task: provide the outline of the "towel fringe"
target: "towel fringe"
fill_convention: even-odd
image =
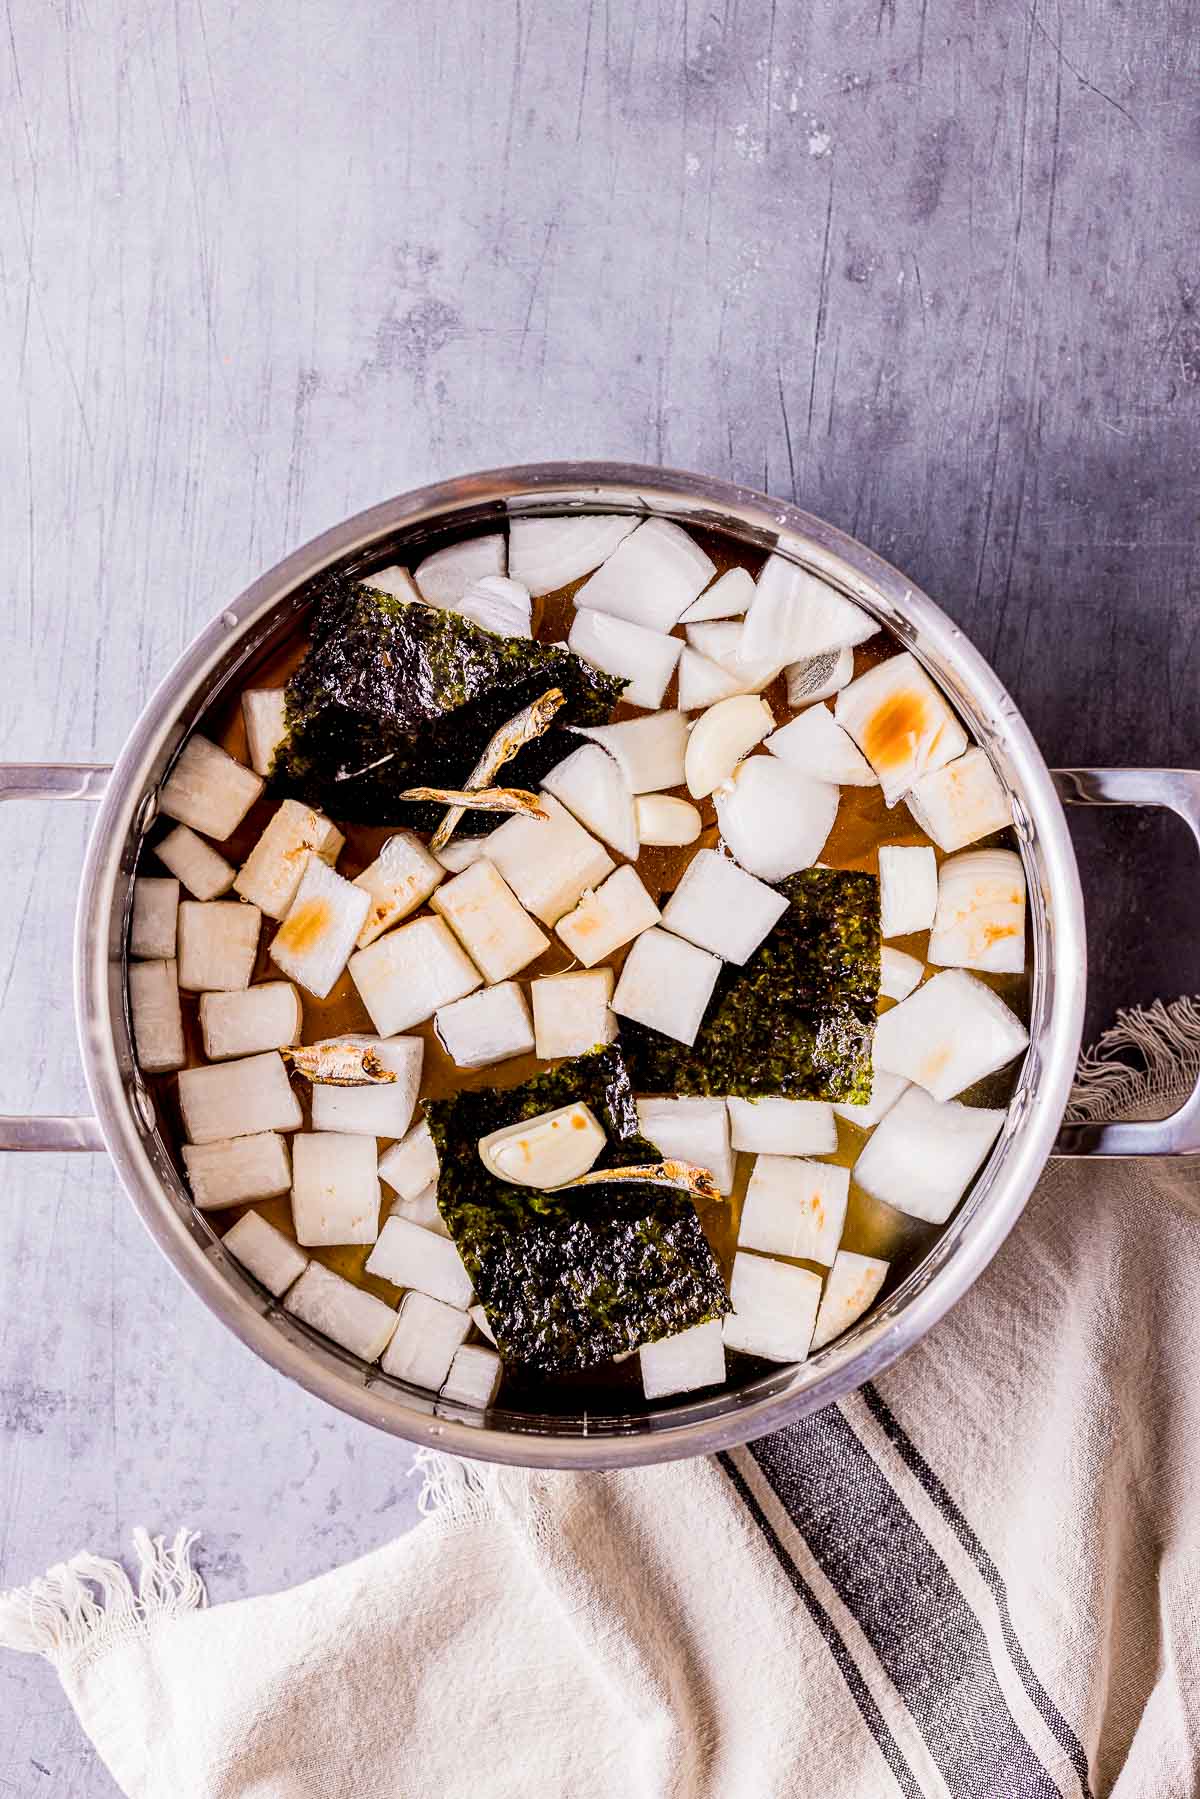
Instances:
[[[1067,1122],[1103,1121],[1152,1109],[1170,1109],[1182,1103],[1200,1077],[1200,996],[1183,996],[1169,1003],[1158,1000],[1148,1007],[1118,1011],[1116,1022],[1080,1060],[1066,1115]],[[1123,1058],[1132,1052],[1142,1059],[1140,1067]]]
[[[498,1494],[498,1469],[493,1465],[477,1463],[449,1456],[443,1452],[428,1448],[417,1450],[410,1472],[423,1478],[417,1508],[423,1517],[434,1518],[447,1527],[458,1527],[488,1518],[495,1513]]]
[[[162,1536],[152,1538],[141,1526],[132,1533],[138,1564],[138,1589],[118,1562],[82,1551],[66,1563],[57,1564],[28,1586],[0,1593],[0,1647],[41,1655],[59,1668],[98,1657],[122,1641],[146,1635],[155,1622],[201,1608],[208,1602],[202,1580],[193,1567],[190,1553],[199,1533],[181,1529],[169,1544]]]

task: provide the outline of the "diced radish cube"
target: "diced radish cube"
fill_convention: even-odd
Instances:
[[[724,1100],[695,1097],[653,1097],[636,1100],[640,1133],[650,1141],[664,1158],[681,1160],[709,1170],[721,1195],[730,1195],[734,1182],[734,1154],[731,1147],[728,1111]]]
[[[396,1075],[393,1082],[356,1086],[342,1086],[324,1082],[313,1082],[311,1098],[313,1127],[316,1131],[339,1132],[383,1138],[402,1138],[409,1128],[419,1091],[424,1051],[423,1039],[412,1036],[355,1038],[372,1047],[384,1069]]]
[[[144,1072],[165,1072],[183,1068],[186,1058],[179,994],[177,963],[172,959],[129,963],[128,988],[135,1043],[139,1063]]]
[[[465,1341],[471,1329],[471,1321],[467,1313],[449,1306],[420,1292],[408,1291],[399,1306],[399,1322],[382,1359],[382,1369],[391,1376],[434,1392],[440,1389],[448,1376],[455,1352]]]
[[[843,648],[807,657],[786,667],[788,705],[793,711],[817,703],[834,695],[849,683],[853,676],[854,658],[852,647]]]
[[[269,776],[276,752],[288,733],[286,718],[286,695],[284,687],[265,689],[251,689],[243,692],[241,702],[251,768],[260,776]]]
[[[628,684],[622,696],[627,703],[650,711],[659,707],[684,646],[680,640],[597,610],[577,611],[568,636],[568,649],[599,670],[625,680]]]
[[[496,635],[528,637],[532,635],[530,591],[520,583],[503,575],[488,575],[472,583],[454,609],[463,617]]]
[[[397,1197],[388,1208],[388,1216],[401,1218],[448,1239],[450,1235],[438,1207],[438,1184],[436,1179],[410,1198]]]
[[[430,1019],[437,1010],[481,986],[482,977],[441,918],[416,918],[350,958],[349,971],[375,1027],[383,1035],[392,1035]]]
[[[729,780],[739,763],[774,727],[774,717],[768,704],[757,695],[745,694],[722,700],[702,714],[691,727],[685,758],[685,772],[688,789],[694,799],[706,797]]]
[[[737,694],[755,691],[753,681],[741,679],[694,647],[688,646],[683,649],[678,666],[678,707],[685,713],[701,710]]]
[[[832,1264],[845,1226],[850,1176],[848,1168],[782,1155],[759,1155],[755,1161],[739,1224],[738,1247],[828,1265]]]
[[[488,1321],[485,1309],[480,1303],[471,1307],[468,1314],[474,1327],[491,1345],[495,1346],[495,1338]]]
[[[234,881],[235,890],[272,919],[282,919],[292,904],[312,854],[333,866],[344,843],[343,833],[318,811],[294,799],[285,799],[273,816]]]
[[[650,518],[625,537],[600,568],[577,591],[574,597],[576,608],[589,609],[659,632],[669,632],[683,613],[715,574],[715,564],[681,527],[663,518]]]
[[[396,833],[386,841],[377,857],[352,883],[364,889],[370,897],[370,908],[357,940],[357,948],[365,948],[384,932],[407,917],[430,896],[443,878],[446,864],[434,857],[413,832],[405,830]],[[445,853],[478,843],[480,854],[486,839],[464,839],[462,843],[448,846]]]
[[[419,603],[422,597],[407,568],[398,564],[392,564],[375,571],[363,578],[363,585],[375,591],[385,593],[410,603]]]
[[[366,1263],[366,1271],[399,1287],[411,1288],[463,1311],[473,1302],[471,1279],[453,1242],[400,1217],[387,1218]]]
[[[236,877],[236,868],[187,825],[179,825],[154,846],[154,854],[196,900],[205,901],[216,899],[231,888]]]
[[[612,1001],[614,1011],[687,1045],[693,1044],[722,966],[719,958],[661,929],[655,928],[644,931],[629,950]]]
[[[657,923],[660,913],[633,867],[625,864],[594,891],[586,893],[576,909],[558,920],[555,930],[567,947],[586,968],[605,959],[621,946]]]
[[[767,739],[766,748],[788,765],[814,778],[842,785],[865,786],[878,785],[878,778],[847,732],[838,724],[826,705],[815,705],[801,713]]]
[[[460,874],[445,882],[432,896],[431,906],[444,919],[488,982],[505,982],[548,949],[550,941],[529,915],[492,862],[481,858]]]
[[[486,1410],[492,1403],[499,1388],[502,1372],[500,1358],[495,1351],[477,1345],[465,1344],[456,1351],[448,1376],[439,1394],[442,1400]]]
[[[403,1199],[413,1199],[432,1183],[436,1186],[439,1170],[438,1156],[428,1124],[423,1118],[403,1139],[384,1152],[379,1161],[379,1175]]]
[[[616,866],[604,846],[591,836],[553,796],[542,794],[541,801],[547,819],[517,816],[508,819],[486,839],[486,856],[516,894],[523,906],[545,925],[554,926],[587,889],[595,887]]]
[[[874,1069],[873,1074],[871,1100],[862,1104],[834,1104],[833,1109],[836,1114],[861,1129],[868,1130],[878,1123],[892,1107],[910,1084],[902,1077]]]
[[[297,1135],[293,1143],[292,1200],[293,1224],[297,1241],[306,1247],[374,1243],[379,1233],[380,1189],[375,1142],[369,1137],[316,1130]]]
[[[642,521],[636,517],[621,515],[589,515],[539,518],[512,518],[509,527],[508,563],[510,573],[536,595],[551,593],[583,576],[604,562]]]
[[[639,837],[644,846],[663,846],[682,847],[697,840],[702,830],[701,813],[689,802],[677,797],[659,794],[651,794],[636,797],[635,808]]]
[[[310,855],[292,903],[267,952],[279,968],[317,998],[325,997],[345,968],[371,903],[367,892],[344,879],[319,859]]]
[[[209,1144],[225,1138],[299,1129],[302,1121],[301,1107],[290,1085],[284,1063],[276,1050],[236,1060],[181,1070],[178,1083],[180,1105],[185,1131],[192,1144]]]
[[[878,850],[881,919],[880,924],[881,936],[885,938],[909,935],[930,930],[935,915],[937,898],[937,865],[934,851],[926,846],[884,846]]]
[[[1028,1033],[1014,1013],[990,988],[969,974],[954,969],[934,976],[877,1021],[872,1057],[877,1067],[915,1082],[938,1100],[948,1100],[1013,1060],[1028,1046]]]
[[[241,991],[203,993],[200,1000],[199,1015],[205,1055],[211,1062],[294,1045],[300,1041],[303,1021],[302,1003],[297,988],[289,982],[266,982]]]
[[[880,778],[885,801],[890,807],[925,774],[953,760],[969,747],[966,733],[932,680],[909,652],[903,652],[867,671],[838,694],[834,716],[854,739]]]
[[[471,585],[487,576],[506,574],[506,547],[503,535],[490,534],[456,542],[425,557],[414,569],[414,578],[422,598],[432,606],[455,609]]]
[[[723,839],[743,868],[772,883],[816,862],[836,819],[840,795],[837,786],[808,778],[768,755],[757,755],[741,763],[728,783],[715,794],[717,817]]]
[[[920,778],[905,796],[905,802],[917,825],[945,852],[954,852],[1013,823],[1012,804],[984,750],[975,746],[954,760]]]
[[[588,829],[629,860],[636,860],[640,845],[637,830],[635,805],[632,790],[616,757],[596,743],[588,743],[573,752],[547,774],[542,783],[543,791],[552,794]]]
[[[772,656],[782,664],[830,650],[863,643],[880,631],[878,623],[810,572],[779,555],[771,555],[762,567],[747,615],[740,654],[745,662]]]
[[[812,1354],[843,1333],[867,1311],[883,1285],[889,1266],[887,1261],[839,1249],[827,1276],[810,1348]]]
[[[259,908],[235,901],[181,902],[178,915],[179,984],[193,991],[239,991],[248,987],[257,956],[261,918]]]
[[[533,1051],[535,1039],[533,1026],[523,992],[515,981],[504,981],[467,996],[440,1009],[435,1015],[435,1030],[444,1048],[459,1067],[476,1068],[488,1066]]]
[[[730,1098],[728,1104],[733,1148],[739,1151],[785,1156],[830,1154],[837,1148],[837,1133],[831,1104],[821,1101],[793,1100],[779,1096],[764,1096],[756,1099]]]
[[[709,622],[685,626],[685,634],[689,648],[724,671],[737,684],[735,691],[742,693],[759,692],[778,677],[782,664],[776,655],[749,660],[743,654],[745,626],[741,620]]]
[[[754,597],[755,585],[753,578],[745,568],[736,567],[728,570],[699,595],[681,616],[680,622],[685,624],[720,619],[738,618],[744,615]]]
[[[310,1263],[283,1301],[285,1310],[368,1363],[377,1360],[389,1342],[397,1323],[397,1312],[374,1295],[358,1287],[315,1261]]]
[[[176,953],[177,921],[180,887],[178,880],[141,877],[133,882],[133,900],[129,940],[129,953],[133,958],[153,960],[174,960]]]
[[[285,1138],[273,1130],[262,1133],[181,1146],[181,1152],[194,1201],[204,1211],[276,1197],[289,1192],[291,1184],[290,1162]]]
[[[205,737],[194,733],[183,746],[159,794],[159,812],[219,842],[229,837],[264,790],[264,780]]]
[[[1020,856],[1009,850],[983,850],[954,855],[944,861],[939,872],[937,910],[929,942],[929,962],[942,966],[967,967],[993,973],[1020,973],[1024,970],[1026,885]]]
[[[668,710],[608,725],[589,727],[570,727],[577,734],[589,738],[616,758],[634,795],[657,793],[681,785],[684,780],[684,766],[688,732],[688,721],[681,710]]]
[[[436,859],[443,870],[453,873],[459,873],[486,854],[489,840],[486,836],[474,838],[456,838],[436,852]]]
[[[774,1362],[803,1361],[809,1348],[821,1295],[822,1279],[814,1272],[740,1251],[735,1255],[729,1293],[735,1310],[723,1320],[724,1346]]]
[[[536,1056],[543,1061],[580,1055],[597,1046],[611,1041],[616,1033],[616,1020],[610,1009],[614,978],[611,968],[606,967],[591,970],[567,972],[534,980],[531,987]]]
[[[911,1086],[887,1113],[866,1144],[852,1170],[856,1184],[870,1196],[912,1216],[933,1224],[945,1223],[998,1137],[1006,1116],[1005,1111],[935,1100],[919,1087]]]
[[[640,1367],[645,1397],[650,1400],[721,1384],[725,1377],[725,1353],[721,1321],[717,1319],[699,1324],[675,1335],[642,1346],[639,1352]]]
[[[277,1299],[303,1272],[310,1260],[291,1240],[257,1212],[250,1210],[221,1238],[225,1249]]]
[[[728,961],[742,965],[765,938],[789,906],[786,897],[740,869],[733,861],[711,850],[701,849],[694,855],[662,912],[663,927]]]
[[[880,995],[898,1001],[907,997],[919,984],[924,973],[924,964],[917,958],[885,945],[881,950]]]

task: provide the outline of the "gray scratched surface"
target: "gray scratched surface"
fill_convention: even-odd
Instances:
[[[235,0],[11,0],[0,44],[0,531],[4,552],[0,755],[108,760],[152,687],[202,621],[282,552],[356,508],[433,476],[504,461],[608,454],[696,467],[798,498],[910,570],[992,657],[1055,761],[1197,762],[1197,397],[1200,384],[1196,15],[1186,0],[816,1],[517,1]],[[23,1579],[79,1545],[118,1550],[134,1523],[201,1525],[214,1599],[294,1581],[375,1545],[414,1518],[407,1452],[285,1386],[224,1334],[151,1251],[103,1159],[7,1161],[0,1217],[0,1583]],[[9,809],[0,938],[6,1110],[81,1107],[68,995],[69,917],[85,818]],[[1145,821],[1088,840],[1099,984],[1094,1009],[1195,983],[1193,872],[1176,837]],[[40,1663],[0,1658],[0,1795],[112,1793]]]

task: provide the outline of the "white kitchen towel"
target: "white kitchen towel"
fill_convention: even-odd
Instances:
[[[184,1535],[168,1546],[139,1536],[140,1592],[114,1563],[83,1555],[0,1602],[0,1642],[45,1654],[122,1791],[139,1799],[718,1799],[1102,1799],[1191,1799],[1200,1780],[1200,1166],[1081,1162],[1052,1164],[993,1267],[922,1345],[854,1398],[746,1448],[708,1460],[608,1476],[534,1475],[427,1459],[428,1521],[398,1543],[292,1591],[205,1609]],[[1096,1116],[1162,1113],[1184,1094],[1200,1063],[1200,1011],[1187,1001],[1128,1017],[1085,1068],[1076,1108]]]

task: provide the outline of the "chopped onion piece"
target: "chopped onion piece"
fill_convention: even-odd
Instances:
[[[648,794],[636,797],[635,808],[640,840],[644,846],[662,846],[681,847],[695,841],[700,835],[703,827],[701,815],[695,807],[681,798],[660,794]]]
[[[376,1361],[387,1345],[397,1324],[397,1312],[374,1295],[358,1287],[315,1261],[310,1263],[283,1301],[285,1310],[368,1363]]]
[[[382,1358],[382,1368],[388,1375],[434,1392],[438,1391],[446,1380],[456,1351],[465,1341],[470,1332],[471,1320],[468,1314],[420,1292],[408,1291],[401,1300],[396,1330]]]
[[[936,1225],[946,1222],[990,1150],[1004,1123],[1005,1111],[935,1100],[918,1086],[911,1086],[888,1112],[869,1139],[853,1168],[853,1178],[866,1194],[910,1215]]]
[[[780,665],[828,651],[862,643],[879,632],[879,624],[813,574],[781,556],[769,556],[758,576],[754,597],[747,614],[739,654],[746,663],[773,656]]]
[[[505,575],[506,548],[503,534],[490,534],[456,542],[424,558],[415,568],[414,577],[421,596],[428,604],[445,609],[456,609],[470,586],[489,575]]]
[[[638,1354],[645,1398],[650,1400],[721,1384],[725,1377],[725,1353],[721,1321],[714,1319],[691,1327],[673,1336],[643,1345]]]
[[[498,1180],[542,1190],[552,1190],[575,1182],[591,1168],[606,1145],[605,1132],[588,1105],[576,1102],[510,1125],[485,1135],[479,1142],[478,1153],[485,1168]]]
[[[436,1187],[439,1171],[438,1155],[428,1124],[423,1118],[403,1139],[384,1152],[379,1161],[379,1176],[404,1200],[414,1199],[432,1184]]]
[[[195,899],[201,901],[216,899],[231,888],[236,877],[236,868],[187,825],[179,825],[156,845],[153,853]]]
[[[808,1352],[821,1295],[822,1281],[814,1272],[739,1250],[734,1258],[730,1290],[734,1311],[723,1320],[723,1335],[725,1347],[776,1362],[802,1361]]]
[[[789,906],[787,898],[740,868],[731,859],[704,848],[695,853],[662,912],[663,927],[732,963],[743,964],[765,938]]]
[[[454,609],[462,616],[484,629],[499,635],[529,638],[532,634],[531,592],[519,582],[502,575],[490,575],[472,583]]]
[[[463,1344],[455,1353],[449,1372],[440,1394],[441,1400],[485,1410],[492,1404],[500,1385],[502,1367],[499,1355],[493,1350],[477,1345]]]
[[[259,1214],[251,1209],[221,1237],[225,1249],[275,1297],[279,1298],[303,1272],[309,1259],[287,1236]]]
[[[937,909],[929,941],[928,960],[937,965],[979,969],[991,973],[1022,973],[1025,963],[1025,928],[1026,884],[1020,856],[1009,850],[982,850],[953,855],[943,862],[939,871]]]
[[[611,556],[619,544],[643,522],[637,516],[594,515],[535,518],[512,517],[509,526],[508,560],[510,573],[536,595],[551,593],[584,576]]]
[[[966,733],[934,683],[909,652],[903,652],[865,672],[837,695],[835,717],[854,739],[880,778],[885,802],[891,807],[925,774],[960,756],[969,744]]]
[[[766,747],[788,765],[814,778],[839,784],[868,787],[878,785],[878,778],[849,735],[836,722],[826,705],[814,705],[767,738]]]
[[[309,859],[314,854],[332,867],[345,841],[342,832],[323,814],[297,800],[285,798],[256,843],[233,884],[236,892],[272,919],[282,919],[293,902]]]
[[[282,971],[318,998],[325,998],[345,968],[371,904],[368,892],[344,879],[317,857],[310,857],[291,905],[267,952]]]
[[[559,800],[583,825],[629,861],[635,860],[640,848],[633,794],[620,763],[614,755],[597,743],[587,743],[574,751],[552,769],[543,779],[542,788]]]
[[[592,888],[614,870],[614,862],[603,845],[590,835],[552,795],[542,794],[542,805],[549,817],[549,822],[518,818],[509,819],[486,839],[486,857],[500,872],[526,909],[547,926],[554,926],[588,888]]]
[[[709,1171],[720,1195],[729,1196],[734,1185],[734,1155],[730,1141],[729,1117],[724,1100],[698,1097],[664,1097],[637,1099],[639,1131],[666,1158],[687,1160]]]
[[[787,683],[787,700],[789,708],[796,710],[831,697],[848,684],[853,677],[854,657],[852,648],[844,647],[837,650],[826,651],[790,664],[784,670]]]
[[[905,802],[917,825],[945,852],[953,852],[1013,823],[1012,803],[984,750],[974,746],[952,761],[920,778],[905,796]]]
[[[241,991],[202,993],[199,1004],[199,1017],[205,1055],[211,1062],[294,1045],[299,1042],[303,1023],[303,1010],[299,992],[291,982],[274,981],[257,984]]]
[[[613,1011],[685,1044],[693,1045],[722,965],[719,958],[661,929],[652,927],[638,936],[626,958],[612,1002]]]
[[[135,1042],[139,1064],[144,1072],[166,1072],[183,1068],[186,1058],[179,993],[177,965],[173,958],[130,963],[128,970],[128,990]]]
[[[129,939],[129,953],[132,958],[153,960],[174,960],[176,953],[177,925],[180,885],[177,879],[138,877],[133,884],[133,899]]]
[[[413,1036],[362,1039],[390,1080],[372,1085],[345,1086],[319,1082],[313,1087],[311,1101],[313,1130],[383,1138],[402,1138],[409,1127],[419,1091],[424,1051],[423,1039]]]
[[[422,597],[407,568],[397,563],[375,571],[363,578],[363,585],[375,591],[385,593],[410,603],[421,603]]]
[[[665,519],[651,517],[626,536],[598,570],[577,591],[573,599],[578,609],[592,609],[658,632],[670,632],[682,614],[715,574],[715,564],[681,527]]]
[[[736,691],[741,693],[761,691],[777,677],[782,667],[781,659],[773,656],[760,657],[752,660],[742,655],[744,624],[740,621],[718,621],[685,626],[685,633],[689,647],[724,670],[737,684]]]
[[[480,1068],[532,1052],[534,1048],[534,1031],[523,992],[516,982],[509,980],[488,987],[441,1008],[435,1015],[435,1030],[443,1047],[459,1067]]]
[[[403,829],[387,839],[374,861],[354,880],[353,885],[367,891],[371,904],[355,943],[358,949],[365,948],[387,930],[407,917],[430,896],[444,877],[444,865],[429,852],[413,832]]]
[[[883,1285],[889,1266],[887,1261],[839,1249],[826,1279],[810,1348],[811,1354],[842,1334],[868,1310]]]
[[[495,1338],[488,1321],[485,1309],[482,1304],[475,1304],[469,1310],[468,1315],[475,1328],[491,1345],[495,1346]]]
[[[880,995],[898,1001],[905,999],[919,985],[924,973],[924,964],[917,958],[886,945],[881,949]]]
[[[366,1264],[366,1271],[397,1286],[414,1289],[464,1312],[473,1300],[471,1279],[453,1242],[400,1217],[392,1216],[385,1221]]]
[[[441,918],[421,917],[399,927],[368,947],[350,956],[349,972],[378,1033],[388,1037],[430,1019],[437,1010],[481,986],[482,977]]]
[[[257,955],[261,918],[259,908],[236,901],[181,902],[178,915],[179,986],[193,991],[234,991],[248,988]]]
[[[604,726],[569,727],[575,733],[589,738],[616,758],[634,795],[655,793],[682,785],[684,778],[685,754],[688,737],[688,721],[681,710],[666,710]]]
[[[755,590],[754,579],[745,568],[736,567],[727,571],[701,593],[683,613],[679,622],[688,623],[740,617],[745,614],[753,598]]]
[[[493,863],[484,857],[443,884],[432,896],[432,909],[443,917],[488,982],[505,982],[548,949],[550,940],[525,910]]]
[[[286,693],[283,687],[264,689],[245,690],[240,698],[251,768],[259,775],[264,777],[270,774],[276,752],[288,733],[286,717]]]
[[[934,851],[927,846],[882,846],[878,852],[881,918],[881,936],[885,938],[910,935],[929,930],[933,923],[937,900],[937,863]]]
[[[577,611],[568,636],[568,649],[599,670],[627,681],[622,697],[627,703],[650,711],[659,707],[684,646],[680,640],[594,609]]]
[[[756,1159],[746,1195],[739,1226],[738,1247],[831,1266],[841,1239],[847,1210],[850,1176],[849,1168],[784,1155],[760,1154]]]
[[[276,1050],[212,1065],[181,1069],[178,1081],[179,1102],[185,1131],[192,1144],[207,1144],[231,1137],[254,1135],[272,1131],[295,1131],[303,1122],[300,1105],[292,1090],[282,1058]]]
[[[589,970],[573,971],[535,979],[531,984],[536,1056],[542,1061],[582,1055],[596,1046],[612,1041],[616,1034],[616,1019],[610,1008],[614,979],[612,968],[605,967]]]
[[[836,819],[840,796],[837,786],[812,780],[767,755],[751,757],[740,764],[727,784],[715,794],[717,818],[724,841],[743,868],[767,882],[775,882],[816,862]]]
[[[823,1101],[789,1099],[781,1096],[763,1096],[757,1099],[731,1098],[727,1101],[730,1118],[732,1142],[734,1150],[782,1156],[833,1154],[837,1146],[837,1133],[831,1104]]]
[[[220,842],[229,837],[264,790],[264,780],[205,737],[194,733],[184,744],[159,794],[159,813]]]
[[[291,1171],[286,1139],[274,1130],[180,1147],[193,1199],[200,1209],[209,1210],[277,1197],[290,1191]]]
[[[293,1142],[292,1195],[293,1226],[297,1242],[306,1247],[374,1243],[379,1233],[380,1190],[375,1142],[370,1137],[342,1132],[315,1130],[297,1134]]]
[[[774,717],[768,704],[756,695],[741,695],[720,701],[702,714],[693,724],[688,740],[685,758],[686,783],[693,798],[704,798],[729,779],[737,765],[774,727]]]
[[[910,1083],[902,1077],[875,1069],[873,1073],[871,1100],[862,1104],[834,1103],[833,1110],[839,1116],[863,1130],[869,1130],[882,1119],[908,1087]]]
[[[872,1054],[877,1067],[913,1081],[939,1100],[948,1100],[1010,1062],[1028,1046],[1028,1032],[1010,1008],[986,984],[957,969],[936,975],[905,1000],[878,1018]]]
[[[683,713],[697,711],[735,695],[754,690],[751,686],[735,677],[717,663],[693,648],[685,647],[679,660],[678,705]]]

